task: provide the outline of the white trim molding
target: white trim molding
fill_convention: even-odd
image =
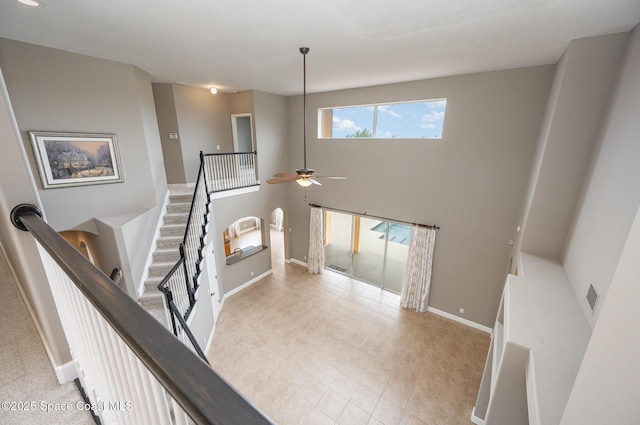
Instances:
[[[474,407],[471,414],[471,420],[474,424],[479,425],[484,425],[485,423],[485,421],[479,417],[475,415],[475,405]]]
[[[211,193],[210,198],[212,200],[220,199],[228,197],[235,196],[243,194],[255,192],[259,191],[260,185],[259,187],[260,182],[258,180],[257,185],[243,188],[226,190],[224,191],[215,192]]]
[[[273,270],[271,269],[267,271],[245,283],[224,294],[222,300],[222,307],[226,298],[230,297],[243,290],[255,283],[271,274]]]
[[[61,365],[58,365],[54,367],[55,374],[60,384],[63,384],[71,382],[79,376],[73,360],[68,362]]]
[[[306,268],[307,267],[307,263],[294,258],[290,258],[285,260],[286,263],[292,263],[297,264]]]
[[[214,323],[211,329],[210,336],[209,334],[208,340],[206,344],[206,347],[204,351],[205,354],[209,353],[210,350],[212,345],[213,339],[215,332],[216,327],[216,323],[214,320]]]
[[[158,219],[152,242],[149,247],[145,264],[143,269],[143,273],[136,289],[137,296],[138,298],[143,295],[145,288],[145,283],[149,276],[149,268],[153,262],[153,255],[155,251],[157,241],[160,235],[160,231],[164,223],[164,218],[166,214],[170,198],[170,190],[166,190],[165,197]]]
[[[457,322],[461,323],[465,325],[482,331],[491,334],[493,329],[483,325],[477,323],[446,312],[441,310],[439,310],[429,306],[427,311],[441,316]]]

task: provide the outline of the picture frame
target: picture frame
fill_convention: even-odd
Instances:
[[[43,189],[47,189],[124,182],[116,134],[102,133],[84,133],[62,132],[28,131],[42,184]]]

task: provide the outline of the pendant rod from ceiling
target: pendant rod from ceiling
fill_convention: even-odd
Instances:
[[[304,168],[307,169],[306,141],[307,131],[307,124],[306,101],[306,54],[311,50],[307,47],[301,47],[300,50],[303,56],[303,142],[304,164]]]

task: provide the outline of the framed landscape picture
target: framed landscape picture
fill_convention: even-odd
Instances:
[[[124,178],[122,173],[116,135],[112,134],[88,133],[71,133],[30,131],[29,134],[43,187],[45,189],[75,186],[123,182]]]

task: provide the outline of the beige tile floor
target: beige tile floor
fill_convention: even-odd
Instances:
[[[398,296],[329,271],[319,275],[309,275],[302,266],[282,263],[281,256],[274,258],[273,274],[225,301],[208,357],[213,367],[278,424],[403,425],[446,425],[471,424],[470,418],[483,368],[490,339],[488,334],[435,315],[400,309]]]

